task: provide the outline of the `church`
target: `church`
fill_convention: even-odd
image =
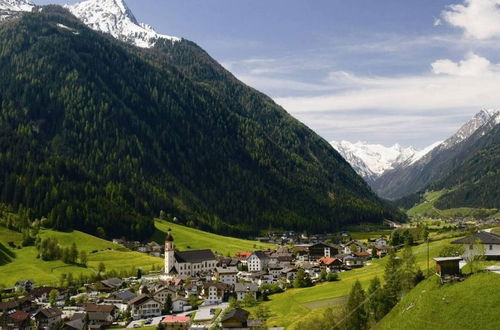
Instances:
[[[191,276],[195,276],[202,273],[213,271],[216,267],[217,263],[215,255],[210,249],[200,250],[192,250],[183,252],[175,250],[174,239],[169,229],[165,244],[165,275],[170,276],[180,275]]]

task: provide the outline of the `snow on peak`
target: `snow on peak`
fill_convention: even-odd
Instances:
[[[34,6],[35,6],[31,1],[25,0],[0,0],[0,11],[25,12],[31,12]]]
[[[65,5],[69,10],[85,24],[94,30],[107,33],[117,39],[134,45],[143,48],[150,48],[154,46],[159,39],[166,39],[173,42],[181,40],[175,37],[159,34],[149,25],[139,23],[133,14],[123,0],[88,0],[71,5]]]
[[[486,124],[495,118],[497,120],[500,110],[486,109],[482,110],[473,116],[471,120],[466,123],[452,136],[441,144],[443,148],[448,149],[466,140],[475,133],[478,129]]]
[[[412,147],[403,147],[398,144],[388,147],[378,144],[370,144],[366,142],[360,142],[353,143],[346,141],[337,142],[332,140],[331,144],[351,165],[358,173],[368,181],[373,180],[380,176],[387,171],[399,167],[417,160],[417,158],[423,157],[428,151],[424,150],[420,151]]]

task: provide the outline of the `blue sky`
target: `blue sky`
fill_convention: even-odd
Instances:
[[[499,0],[350,0],[160,0],[127,0],[128,5],[139,21],[148,23],[161,33],[182,37],[196,42],[244,82],[268,94],[292,114],[328,140],[361,140],[388,145],[396,143],[423,147],[450,135],[465,121],[482,108],[499,108],[500,98],[495,91],[500,83],[499,57],[500,19]],[[34,1],[38,4],[57,3],[73,3],[77,1]]]

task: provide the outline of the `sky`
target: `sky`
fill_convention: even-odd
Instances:
[[[466,121],[481,109],[500,108],[500,0],[288,0],[126,0],[127,4],[140,22],[149,23],[160,33],[186,38],[198,44],[243,82],[265,93],[328,141],[336,140],[361,141],[391,145],[396,143],[421,148],[451,135]],[[77,1],[35,0],[36,4],[59,3],[73,3]]]

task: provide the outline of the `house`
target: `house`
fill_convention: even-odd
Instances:
[[[293,267],[289,267],[285,268],[281,271],[282,277],[286,279],[288,282],[292,282],[295,278],[297,274],[298,270],[297,268]]]
[[[326,268],[330,272],[334,271],[338,271],[342,267],[343,263],[340,259],[332,257],[323,257],[317,260],[320,267]]]
[[[222,303],[227,297],[231,289],[230,285],[220,282],[205,282],[203,285],[202,295],[205,300],[205,305],[212,305]]]
[[[252,254],[252,252],[242,251],[236,253],[236,257],[240,262],[242,266],[247,266],[247,263],[248,259]]]
[[[268,266],[268,270],[269,274],[273,276],[275,278],[279,278],[284,267],[281,263],[278,263],[274,264],[269,264]]]
[[[322,257],[330,257],[335,255],[339,253],[339,247],[324,243],[318,243],[316,244],[310,245],[308,249],[309,260],[316,260]]]
[[[5,330],[30,330],[30,314],[23,311],[11,311],[1,314],[0,315],[0,329]]]
[[[83,330],[85,326],[85,319],[87,314],[83,312],[77,312],[79,313],[74,313],[69,321],[65,322],[62,328],[64,330]]]
[[[129,290],[123,290],[125,291],[121,291],[114,293],[110,294],[104,301],[105,304],[127,304],[129,301],[137,296],[135,293]]]
[[[44,287],[40,287],[34,288],[32,289],[29,295],[35,301],[39,303],[47,303],[48,301],[49,295],[52,290],[56,290],[61,291],[54,287],[50,287],[42,286]]]
[[[364,266],[366,259],[363,257],[359,257],[353,254],[346,256],[343,258],[343,262],[345,265],[346,266],[352,268],[359,268]]]
[[[108,289],[105,291],[112,290],[116,290],[120,288],[121,288],[124,283],[124,282],[122,279],[118,278],[112,278],[101,281],[101,284]]]
[[[28,296],[29,297],[20,298],[10,301],[4,302],[0,302],[0,312],[8,312],[12,310],[19,310],[23,311],[28,312],[31,310],[32,304],[32,298]]]
[[[349,254],[355,252],[366,252],[368,251],[368,247],[363,243],[358,241],[352,240],[342,245],[343,250],[342,253],[347,254]]]
[[[61,322],[62,312],[57,308],[50,307],[52,308],[45,308],[41,309],[34,315],[36,327],[39,329],[52,329],[56,325]]]
[[[227,313],[221,320],[221,324],[223,329],[243,329],[248,328],[248,322],[249,312],[245,310],[240,308],[237,308]]]
[[[459,262],[464,259],[461,257],[442,257],[438,258],[433,258],[436,263],[436,274],[437,274],[442,278],[446,277],[447,276],[458,276],[461,274],[460,269]]]
[[[481,231],[473,235],[460,239],[450,242],[453,244],[460,244],[464,246],[465,252],[462,257],[466,260],[470,259],[474,255],[485,253],[484,254],[487,260],[500,260],[500,236],[487,232]],[[476,242],[480,244],[477,246]]]
[[[157,291],[153,294],[153,298],[157,301],[163,304],[165,304],[166,301],[168,296],[170,295],[171,300],[177,296],[177,291],[169,286],[165,286]]]
[[[175,251],[174,238],[169,230],[165,244],[165,274],[170,276],[177,275],[195,276],[198,274],[212,271],[216,267],[217,263],[216,258],[212,251],[208,249],[203,250],[179,251]]]
[[[295,245],[294,248],[294,253],[296,257],[297,260],[302,261],[308,261],[309,255],[309,246],[311,246],[307,244],[304,244],[300,245]]]
[[[166,316],[161,322],[162,322],[164,326],[164,329],[181,330],[186,330],[190,328],[191,323],[190,321],[190,317],[186,316],[178,316],[168,315],[170,316]]]
[[[176,297],[172,299],[172,311],[175,313],[179,312],[183,312],[190,309],[188,299],[187,299],[183,297]]]
[[[234,285],[237,281],[237,275],[239,271],[236,267],[217,267],[215,271],[216,276],[219,281],[230,285]]]
[[[129,305],[132,318],[135,320],[144,318],[160,316],[163,307],[161,303],[147,295],[143,294],[129,301],[128,305]]]
[[[257,284],[251,283],[236,283],[234,286],[234,290],[238,301],[242,301],[245,297],[245,296],[249,294],[253,296],[254,299],[257,299],[257,294],[259,290],[259,286]]]
[[[114,305],[105,305],[89,304],[85,304],[84,309],[88,316],[89,322],[89,328],[97,329],[111,325],[117,318],[119,314],[118,308]]]
[[[248,271],[252,272],[253,271],[262,271],[266,269],[269,262],[269,256],[262,251],[256,251],[247,259]]]
[[[17,281],[15,284],[16,291],[22,291],[29,292],[31,291],[33,287],[35,282],[32,280],[19,280],[21,281]]]

